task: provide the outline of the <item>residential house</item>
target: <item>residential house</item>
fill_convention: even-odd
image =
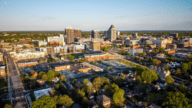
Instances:
[[[111,102],[109,97],[108,97],[105,95],[101,95],[97,96],[97,103],[98,103],[104,107],[110,107]]]

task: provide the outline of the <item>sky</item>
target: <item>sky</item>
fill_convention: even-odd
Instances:
[[[55,31],[63,31],[66,27],[70,26],[75,29],[81,29],[82,31],[97,30],[103,31],[108,30],[111,24],[113,24],[117,30],[123,31],[124,30],[128,31],[135,30],[192,30],[192,0],[0,0],[0,31]]]

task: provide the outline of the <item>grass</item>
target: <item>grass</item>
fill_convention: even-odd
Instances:
[[[78,54],[70,54],[76,58],[79,58],[79,56],[83,56],[85,54],[81,53],[76,53]]]
[[[135,67],[136,65],[135,64],[125,60],[121,59],[117,59],[116,61],[121,62],[125,64],[130,67],[130,66]]]

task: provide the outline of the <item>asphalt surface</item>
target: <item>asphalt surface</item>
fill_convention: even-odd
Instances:
[[[13,60],[7,52],[4,52],[4,55],[6,55],[8,60],[9,69],[10,73],[10,76],[9,76],[11,84],[11,88],[12,100],[11,100],[15,108],[28,108],[27,100],[24,94],[24,89],[18,73],[17,70],[17,69]]]

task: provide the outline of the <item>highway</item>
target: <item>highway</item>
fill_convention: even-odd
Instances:
[[[17,108],[29,108],[27,101],[27,100],[24,94],[25,90],[24,89],[21,81],[18,72],[16,68],[16,66],[13,60],[7,52],[4,52],[4,56],[7,56],[8,61],[8,65],[10,74],[9,73],[10,84],[11,92],[9,94],[13,95],[12,96],[8,98],[11,98],[11,102],[14,107]]]

